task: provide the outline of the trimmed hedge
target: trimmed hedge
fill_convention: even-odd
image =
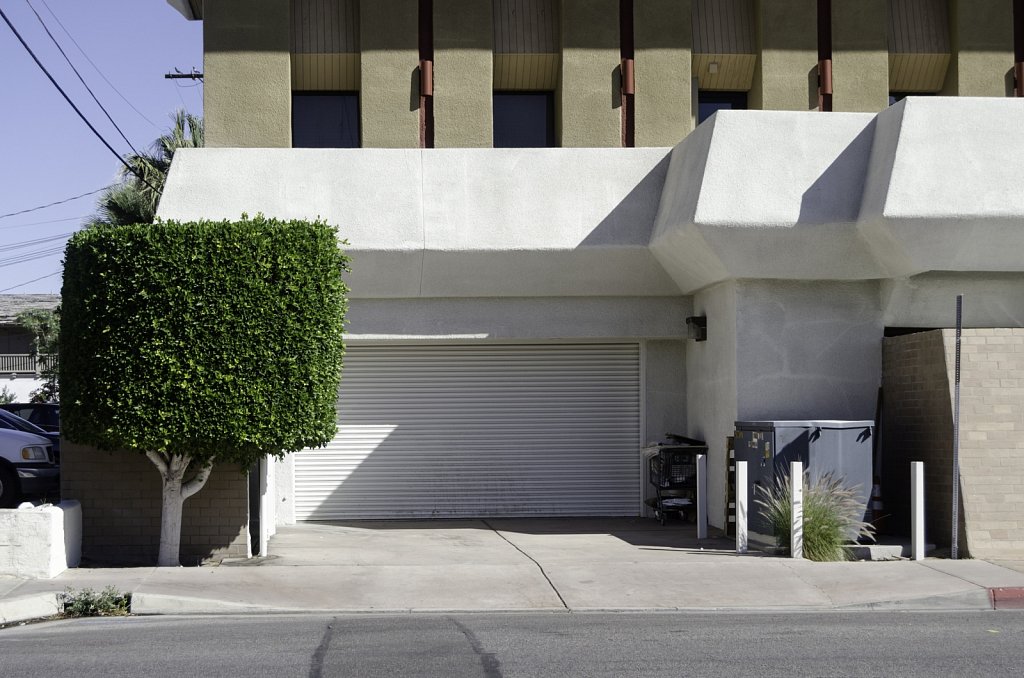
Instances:
[[[335,407],[343,354],[343,328],[347,289],[341,277],[349,261],[339,248],[336,230],[324,223],[244,217],[239,222],[177,222],[98,228],[78,232],[69,242],[65,253],[59,370],[62,395],[62,434],[72,441],[105,449],[189,454],[196,461],[232,461],[248,467],[261,456],[326,444],[336,433]]]

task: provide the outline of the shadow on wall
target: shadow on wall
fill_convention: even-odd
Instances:
[[[601,221],[580,243],[580,247],[597,247],[630,243],[646,248],[653,232],[671,157],[670,149],[666,154]]]
[[[871,154],[877,122],[873,120],[851,141],[835,159],[807,189],[802,196],[798,224],[818,224],[855,223],[858,218],[871,158]]]
[[[63,497],[80,501],[82,506],[82,558],[92,566],[108,564],[155,564],[159,543],[162,483],[156,467],[144,455],[127,452],[104,452],[64,440],[62,444],[62,468],[61,489]],[[226,557],[245,557],[247,553],[248,500],[247,477],[236,465],[216,466],[204,489],[185,501],[182,520],[181,561],[185,565]]]

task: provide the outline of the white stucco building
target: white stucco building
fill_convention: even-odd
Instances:
[[[211,149],[178,151],[158,213],[163,219],[236,218],[243,212],[286,218],[322,218],[338,227],[352,260],[348,353],[339,402],[339,435],[327,449],[300,453],[275,470],[277,520],[489,515],[638,515],[646,488],[638,450],[670,431],[708,441],[712,525],[726,524],[726,442],[737,419],[875,419],[882,371],[882,342],[888,328],[951,328],[956,293],[965,295],[965,324],[971,328],[1020,327],[1024,318],[1024,107],[1013,99],[909,98],[877,114],[721,110],[673,148],[445,149]],[[687,339],[686,317],[706,316],[707,341]]]

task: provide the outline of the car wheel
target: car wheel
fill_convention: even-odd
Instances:
[[[12,472],[4,467],[0,466],[0,508],[7,508],[15,506],[20,499],[20,487],[16,478]]]

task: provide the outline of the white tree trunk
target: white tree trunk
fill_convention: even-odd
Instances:
[[[180,565],[180,543],[183,502],[202,488],[208,479],[212,466],[212,461],[203,466],[192,480],[185,483],[183,479],[191,462],[189,455],[147,452],[147,456],[156,466],[163,480],[162,499],[161,530],[158,557],[158,567],[175,567]]]

